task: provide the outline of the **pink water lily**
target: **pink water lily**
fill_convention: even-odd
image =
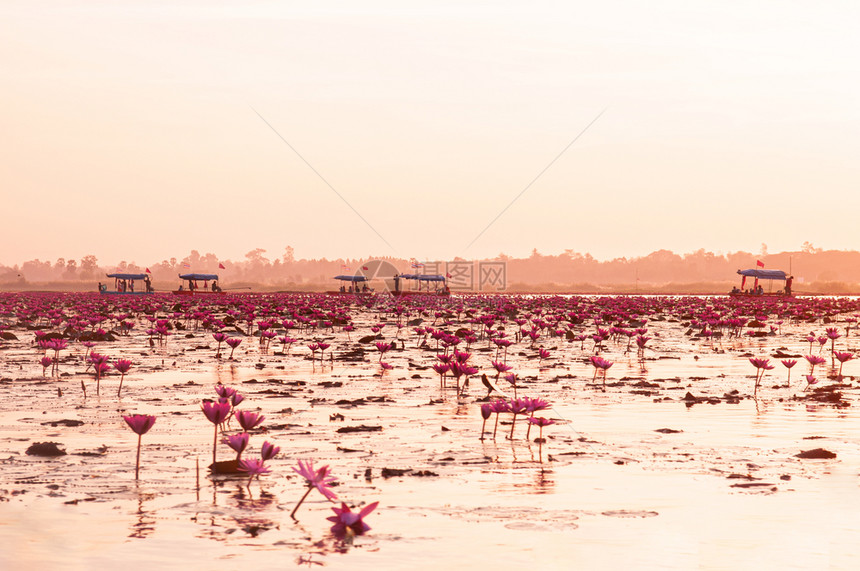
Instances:
[[[123,382],[125,374],[131,369],[132,363],[130,360],[120,359],[114,364],[114,368],[121,373],[121,378],[118,390],[117,396],[119,397],[121,392]]]
[[[330,489],[331,485],[336,482],[336,478],[330,476],[330,470],[328,465],[322,467],[315,471],[312,460],[303,461],[299,459],[298,468],[294,467],[293,471],[297,473],[305,479],[308,489],[291,512],[290,517],[294,518],[294,515],[307,496],[313,489],[317,489],[321,494],[329,500],[334,500],[337,496]]]
[[[335,516],[330,516],[326,519],[334,523],[330,531],[337,537],[341,539],[349,535],[362,535],[371,529],[364,521],[365,517],[375,510],[379,503],[378,501],[365,506],[358,512],[352,512],[346,504],[342,503],[340,508],[335,507],[331,509],[335,512]]]
[[[788,376],[787,383],[790,385],[791,368],[795,366],[797,364],[797,360],[791,359],[785,359],[781,360],[781,362],[788,370]]]
[[[754,388],[754,394],[755,394],[764,374],[767,370],[771,370],[775,367],[770,364],[770,360],[765,358],[750,358],[749,360],[753,365],[756,369],[755,383]]]
[[[155,423],[156,417],[151,415],[145,415],[136,414],[132,415],[124,415],[123,418],[127,424],[138,436],[138,441],[136,458],[135,479],[139,479],[140,452],[141,448],[141,441],[142,435],[148,432]]]
[[[214,426],[213,451],[213,467],[216,463],[217,457],[217,447],[219,426],[227,420],[231,410],[231,406],[229,402],[219,402],[215,403],[210,401],[204,401],[201,407],[205,416]]]
[[[248,459],[244,460],[239,460],[237,466],[238,470],[249,474],[249,478],[247,485],[250,492],[250,485],[254,478],[259,479],[260,476],[270,473],[270,469],[265,464],[264,459]]]

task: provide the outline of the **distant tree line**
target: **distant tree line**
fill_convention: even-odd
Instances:
[[[588,254],[569,249],[558,255],[544,255],[535,250],[527,258],[515,258],[502,254],[486,261],[505,262],[508,288],[562,291],[574,284],[581,289],[614,287],[624,291],[658,289],[669,284],[714,284],[706,287],[722,288],[728,283],[739,283],[738,269],[754,268],[759,260],[769,269],[781,269],[796,275],[795,288],[799,291],[814,286],[835,288],[841,291],[860,284],[860,251],[822,250],[806,242],[800,251],[769,254],[765,244],[757,254],[742,251],[720,255],[702,249],[681,255],[664,249],[639,257],[598,260]],[[81,284],[104,281],[107,273],[119,272],[142,273],[149,268],[153,282],[164,289],[178,283],[178,274],[190,272],[219,273],[223,284],[261,286],[267,289],[323,289],[333,285],[332,277],[338,274],[356,272],[369,259],[386,260],[405,272],[415,272],[407,259],[385,257],[360,259],[298,259],[292,247],[287,247],[281,255],[270,259],[261,247],[250,251],[240,260],[221,259],[212,253],[202,254],[195,249],[183,258],[171,258],[147,264],[123,261],[113,265],[100,264],[93,254],[79,259],[59,258],[55,261],[32,260],[13,266],[0,265],[0,284],[4,289],[33,288],[41,284]]]

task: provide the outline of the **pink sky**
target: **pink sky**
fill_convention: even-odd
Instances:
[[[0,220],[0,264],[94,254],[105,264],[124,260],[147,264],[195,249],[234,259],[259,246],[276,258],[291,244],[299,257],[358,257],[388,255],[433,259],[576,250],[602,258],[643,255],[657,249],[730,251],[797,250],[806,241],[827,249],[857,249],[860,70],[860,36],[854,30],[860,7],[850,2],[803,3],[759,0],[731,5],[717,1],[591,2],[253,2],[46,2],[5,1],[0,8],[0,49],[6,55],[0,81],[4,136],[0,140],[4,206]],[[605,114],[470,247],[466,246],[605,108]],[[254,112],[255,108],[375,230],[370,229]]]

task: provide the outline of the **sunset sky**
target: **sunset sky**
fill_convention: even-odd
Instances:
[[[746,1],[468,2],[349,1],[329,2],[77,1],[7,0],[0,5],[0,83],[3,208],[0,215],[0,264],[95,255],[102,264],[131,261],[146,265],[196,250],[235,260],[258,246],[274,259],[289,245],[303,258],[392,256],[440,259],[558,253],[571,249],[603,258],[640,256],[663,247],[681,253],[703,248],[717,252],[799,250],[805,240],[825,249],[858,249],[860,118],[860,5],[855,2]],[[557,156],[591,123],[574,145]],[[523,191],[557,157],[540,178]]]

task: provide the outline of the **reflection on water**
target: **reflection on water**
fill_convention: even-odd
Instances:
[[[137,502],[136,519],[132,525],[130,533],[128,537],[140,539],[144,539],[151,535],[155,530],[155,518],[153,514],[148,512],[143,508],[146,501],[154,500],[155,494],[141,492],[138,488],[137,493],[138,498]]]

